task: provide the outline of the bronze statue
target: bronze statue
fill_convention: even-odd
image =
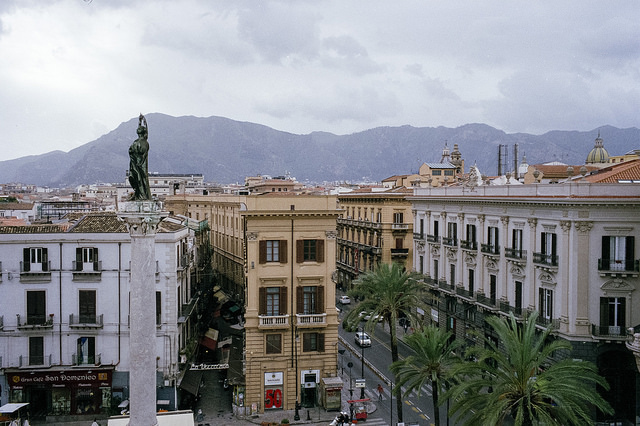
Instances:
[[[129,182],[134,191],[132,200],[151,200],[151,195],[148,174],[148,153],[149,149],[148,136],[148,128],[146,118],[140,113],[137,131],[138,137],[131,145],[129,149],[130,162],[129,171]]]

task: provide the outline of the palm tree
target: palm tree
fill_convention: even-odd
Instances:
[[[350,296],[357,299],[361,302],[349,312],[343,323],[344,327],[352,330],[356,328],[359,320],[359,312],[364,311],[372,313],[365,326],[365,330],[371,332],[374,328],[378,318],[382,316],[384,323],[389,325],[392,362],[398,361],[398,345],[395,325],[400,317],[407,317],[413,324],[417,324],[415,313],[415,308],[420,307],[427,310],[422,298],[424,291],[424,286],[416,280],[414,274],[405,271],[402,266],[396,263],[388,264],[382,263],[373,271],[368,271],[354,282],[354,289],[349,292]],[[402,423],[402,400],[398,396],[397,403],[398,421]]]
[[[439,394],[442,384],[447,383],[455,366],[461,362],[460,358],[453,353],[462,343],[457,340],[451,340],[452,333],[443,331],[431,325],[405,338],[405,342],[412,348],[415,353],[402,360],[393,363],[390,368],[396,377],[396,386],[400,387],[405,386],[404,396],[415,390],[420,395],[421,387],[430,382],[432,386],[432,395],[434,410],[434,418],[435,426],[440,426],[439,399]]]
[[[508,320],[497,317],[486,318],[497,334],[499,344],[485,338],[485,349],[479,351],[477,362],[466,362],[455,372],[465,378],[454,385],[446,396],[454,400],[450,413],[460,413],[465,425],[499,425],[509,414],[515,420],[515,424],[528,426],[543,423],[547,425],[573,425],[590,424],[592,420],[591,411],[594,406],[601,411],[611,414],[613,409],[599,394],[596,387],[600,386],[605,389],[609,387],[605,379],[598,375],[596,366],[589,362],[568,358],[552,363],[548,362],[557,351],[569,353],[571,346],[567,341],[549,339],[550,329],[538,333],[535,324],[538,313],[534,312],[520,325],[512,314]]]

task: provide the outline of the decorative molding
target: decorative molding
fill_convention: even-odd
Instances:
[[[430,245],[431,249],[431,255],[435,257],[439,257],[440,255],[440,247],[435,245]]]
[[[546,232],[553,233],[555,232],[557,225],[553,224],[554,225],[547,224],[543,224],[542,226],[544,231]]]
[[[586,234],[590,232],[593,227],[593,222],[589,221],[582,221],[578,222],[574,222],[575,228],[577,229],[579,233]]]
[[[457,258],[457,250],[452,248],[447,247],[446,250],[446,256],[449,261],[454,262]]]
[[[543,272],[539,274],[538,278],[542,285],[549,286],[554,286],[556,285],[555,276],[552,274],[547,272]]]
[[[509,222],[509,216],[502,216],[500,219],[500,220],[505,227],[508,226]]]
[[[325,231],[325,235],[328,240],[335,240],[337,236],[337,231],[333,230],[327,230],[329,231]]]
[[[512,275],[512,276],[520,278],[524,278],[526,275],[524,271],[521,267],[516,265],[512,265],[510,272]]]
[[[560,226],[563,232],[566,233],[571,229],[571,221],[560,221]]]
[[[256,241],[258,238],[259,233],[257,232],[247,232],[247,240],[250,241]]]
[[[498,224],[498,219],[490,219],[487,221],[489,226],[497,226]]]
[[[531,228],[532,227],[535,228],[537,226],[538,220],[537,218],[529,218],[528,217],[527,222]]]
[[[523,229],[525,225],[525,222],[515,222],[514,220],[513,225],[513,227],[516,229]]]
[[[611,226],[604,226],[603,228],[609,236],[627,236],[632,232],[634,228],[633,227]]]
[[[485,222],[486,216],[483,214],[477,216],[478,220],[481,224]]]
[[[465,213],[459,212],[457,216],[460,221],[464,221],[465,215]]]
[[[487,259],[485,264],[488,270],[498,271],[499,269],[497,263],[491,259]]]
[[[471,266],[475,266],[477,262],[476,261],[476,255],[472,254],[468,252],[465,252],[465,256],[464,260],[466,264]]]
[[[619,278],[615,278],[602,284],[600,287],[604,294],[611,292],[627,292],[629,293],[635,291],[635,286],[627,281]]]

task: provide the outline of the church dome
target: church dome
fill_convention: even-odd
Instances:
[[[600,133],[598,133],[598,137],[595,140],[595,145],[588,155],[586,160],[586,164],[607,163],[609,159],[609,155],[607,151],[603,145],[603,140],[600,136]]]

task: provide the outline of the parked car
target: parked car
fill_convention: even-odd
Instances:
[[[359,313],[359,317],[361,321],[368,321],[371,319],[372,313],[370,312],[362,311]],[[383,317],[380,315],[375,315],[374,317],[374,321],[382,322],[383,321]]]
[[[371,345],[371,340],[368,334],[364,332],[356,332],[355,337],[355,341],[359,346],[364,347],[370,347]]]
[[[350,297],[346,295],[343,295],[339,297],[339,302],[344,305],[346,304],[350,304],[351,302]]]

